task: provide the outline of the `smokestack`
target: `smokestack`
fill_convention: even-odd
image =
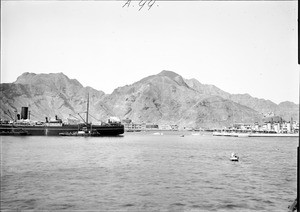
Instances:
[[[58,116],[56,114],[55,116],[55,120],[58,120]]]
[[[45,117],[46,121],[47,124],[48,122],[48,117]]]
[[[17,120],[20,120],[20,114],[17,114]]]
[[[22,107],[21,110],[21,119],[28,119],[28,107]]]

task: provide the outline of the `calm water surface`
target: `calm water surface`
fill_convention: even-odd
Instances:
[[[240,138],[214,137],[208,134],[204,135],[192,135],[186,132],[184,137],[180,137],[178,133],[164,133],[164,135],[153,135],[153,133],[128,133],[120,137],[1,137],[1,210],[33,210],[37,211],[46,210],[64,210],[68,211],[83,210],[110,211],[287,211],[287,207],[296,198],[297,150],[298,138]],[[229,157],[232,152],[237,152],[240,157],[240,162],[230,162]]]

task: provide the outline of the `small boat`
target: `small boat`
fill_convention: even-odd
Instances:
[[[156,132],[154,133],[152,134],[154,135],[163,135],[163,133]]]
[[[180,137],[184,137],[184,135],[180,135]]]
[[[237,161],[238,162],[239,161],[239,157],[234,153],[232,153],[230,159],[232,161]]]
[[[86,132],[82,131],[79,131],[75,132],[69,132],[59,133],[60,136],[91,136],[91,133]]]
[[[90,131],[86,131],[80,130],[82,131],[73,132],[69,132],[59,133],[60,136],[100,136],[100,132],[99,134],[98,132],[94,130]]]

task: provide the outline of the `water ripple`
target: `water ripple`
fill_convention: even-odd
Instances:
[[[56,210],[66,211],[79,210],[126,211],[286,211],[289,204],[296,198],[296,155],[297,139],[289,138],[282,139],[256,138],[242,139],[205,136],[198,137],[185,135],[184,140],[180,136],[169,134],[159,136],[132,134],[127,134],[121,138],[77,138],[55,137],[6,137],[2,138],[2,147],[1,200],[1,210],[47,210],[51,211]],[[241,162],[233,163],[227,159],[232,151],[240,154]]]

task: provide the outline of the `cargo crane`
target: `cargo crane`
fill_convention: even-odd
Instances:
[[[3,111],[5,115],[6,114],[11,120],[15,120],[14,119],[9,110],[6,110],[9,112]]]
[[[81,117],[80,113],[77,113],[77,114],[83,121],[86,125],[88,124],[88,120],[89,110],[89,92],[88,94],[87,109],[87,111],[86,112],[82,112],[82,113],[86,113],[86,120],[84,120],[82,116]],[[77,119],[79,119],[74,116],[70,114],[68,114],[76,118]]]
[[[89,92],[88,94],[87,109],[87,111],[85,112],[77,113],[77,114],[87,126],[88,123],[89,117],[90,116],[96,120],[101,122],[103,121],[99,120],[90,114],[89,113]],[[84,121],[84,118],[79,114],[83,114],[81,113],[86,113],[86,118]],[[79,120],[78,118],[73,115],[69,114],[71,116]]]
[[[9,109],[8,112],[9,113],[11,118],[14,119],[12,114],[11,113]]]
[[[78,113],[78,116],[82,119],[85,124],[88,124],[88,122],[84,120],[82,116],[81,117],[80,113]]]
[[[88,124],[80,114],[82,113],[86,113],[87,112],[83,112],[75,114],[78,115],[85,124]],[[77,120],[81,120],[79,118],[71,114],[68,115],[71,116],[77,119]]]

